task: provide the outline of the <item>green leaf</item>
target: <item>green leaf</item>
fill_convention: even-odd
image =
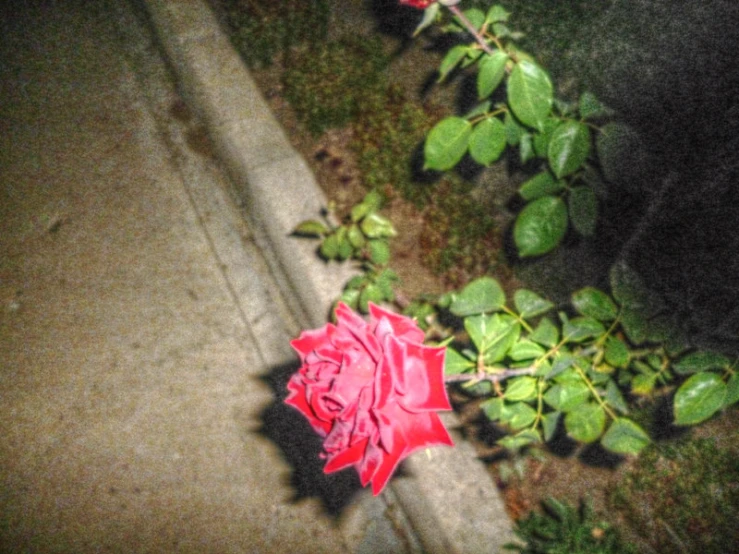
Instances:
[[[597,337],[605,333],[606,330],[602,323],[591,317],[584,316],[571,319],[564,323],[563,328],[563,335],[568,342],[581,342],[589,338]]]
[[[559,330],[548,318],[544,318],[539,323],[532,333],[529,335],[529,339],[550,348],[555,346],[559,340]]]
[[[534,150],[538,158],[546,158],[548,150],[549,143],[554,132],[561,122],[559,119],[552,117],[548,117],[544,122],[543,129],[539,132],[534,134],[533,141]]]
[[[488,342],[483,354],[485,364],[492,364],[501,360],[506,356],[508,352],[518,339],[520,335],[521,327],[519,323],[512,318],[502,317],[498,314],[493,315],[493,327],[494,331],[488,338]]]
[[[475,126],[469,140],[469,149],[471,157],[477,162],[482,165],[487,166],[498,159],[506,146],[505,128],[503,123],[498,118],[492,117],[482,121]]]
[[[390,260],[391,253],[389,245],[387,241],[383,239],[372,239],[374,240],[369,240],[367,244],[369,253],[369,257],[372,262],[377,265],[386,265]]]
[[[574,365],[576,358],[569,353],[565,353],[560,351],[555,356],[551,371],[546,375],[546,379],[551,379],[556,378],[561,379],[562,375],[563,374]],[[575,379],[573,380],[577,381],[581,379],[574,371]]]
[[[524,200],[530,201],[544,196],[556,194],[565,188],[565,181],[556,180],[550,171],[544,171],[529,179],[520,186],[519,193]]]
[[[544,395],[544,401],[557,411],[568,412],[587,401],[591,394],[587,385],[582,380],[569,382],[565,384],[556,384],[550,387]]]
[[[505,357],[506,353],[516,341],[520,334],[520,324],[512,317],[495,314],[491,316],[481,315],[466,317],[464,321],[464,326],[477,350],[483,354],[485,363],[490,364],[494,363]]]
[[[499,421],[506,409],[503,398],[499,397],[496,397],[483,402],[480,406],[486,416],[492,421]]]
[[[706,420],[723,407],[725,398],[727,394],[727,386],[718,375],[711,373],[698,373],[691,377],[681,385],[675,395],[674,402],[675,425],[692,425]]]
[[[553,132],[550,139],[547,156],[550,166],[556,177],[560,178],[573,173],[583,165],[589,155],[591,142],[589,129],[586,125],[575,121],[564,121]]]
[[[730,378],[727,384],[727,390],[726,397],[724,401],[724,406],[726,407],[730,406],[739,401],[739,374],[734,373]]]
[[[338,241],[338,259],[345,260],[352,256],[354,249],[349,239],[348,235],[348,231],[347,227],[343,226],[337,230],[336,236]]]
[[[604,354],[606,362],[614,367],[625,368],[628,364],[630,360],[630,354],[627,346],[624,342],[617,338],[610,335],[606,341]]]
[[[464,115],[464,119],[471,120],[488,113],[492,103],[488,100],[482,102],[478,104],[469,111]]]
[[[506,408],[501,416],[501,421],[507,424],[512,428],[517,430],[532,424],[536,418],[537,413],[536,410],[524,402],[517,402],[510,405],[507,405]]]
[[[505,304],[505,295],[499,283],[494,279],[490,277],[482,277],[474,280],[464,287],[460,293],[455,295],[449,309],[454,314],[461,317],[500,310]]]
[[[320,249],[320,253],[325,259],[332,260],[337,258],[339,254],[339,241],[336,233],[329,235],[323,240]]]
[[[536,444],[541,442],[541,437],[537,430],[533,429],[526,429],[514,435],[505,436],[497,441],[498,444],[509,450],[516,451],[531,444]]]
[[[319,237],[329,233],[330,229],[322,222],[315,220],[302,221],[295,229],[293,233],[300,235],[306,236]]]
[[[542,416],[542,427],[544,435],[544,440],[547,441],[551,440],[557,428],[557,425],[561,416],[561,412],[557,411],[554,412],[550,412]]]
[[[598,201],[594,192],[590,186],[578,186],[571,189],[569,195],[569,216],[573,226],[577,232],[586,237],[591,237],[595,232],[597,223],[598,209]]]
[[[367,216],[363,218],[360,224],[360,227],[365,236],[372,239],[379,238],[387,238],[396,236],[397,234],[390,221],[384,217],[375,212],[370,212]]]
[[[521,257],[526,257],[540,255],[548,252],[555,248],[561,241],[565,234],[568,222],[567,209],[563,201],[559,198],[551,196],[544,196],[526,205],[517,217],[514,227],[514,240]]]
[[[505,66],[509,58],[507,54],[500,50],[494,50],[492,54],[485,54],[479,62],[479,66],[477,80],[477,92],[480,99],[486,98],[492,94],[500,84],[505,74]]]
[[[463,11],[464,15],[476,30],[480,30],[485,21],[485,14],[480,10],[475,8],[471,8]],[[455,15],[455,22],[461,25],[461,23]]]
[[[647,339],[648,325],[646,320],[642,313],[628,307],[624,307],[621,314],[620,322],[623,329],[630,342],[636,345],[643,343]]]
[[[486,15],[485,19],[485,23],[502,22],[507,22],[510,15],[511,14],[501,6],[497,4],[490,7]]]
[[[442,82],[447,76],[467,54],[470,49],[469,45],[458,45],[451,48],[444,57],[440,65],[438,82]]]
[[[381,272],[379,276],[376,278],[375,283],[382,292],[383,296],[383,300],[392,301],[394,298],[394,285],[399,279],[398,275],[391,269],[387,268]]]
[[[524,124],[543,131],[545,121],[551,110],[553,99],[553,89],[552,84],[546,72],[531,60],[523,60],[515,65],[508,79],[508,102],[514,114]]]
[[[608,450],[620,454],[638,454],[645,447],[649,444],[650,440],[648,435],[641,427],[631,420],[624,418],[618,418],[613,422],[608,430],[601,440],[601,444]]]
[[[565,415],[565,427],[569,436],[578,441],[585,443],[590,443],[598,439],[603,432],[606,421],[606,416],[604,411],[600,405],[594,402],[589,402],[578,406]]]
[[[517,311],[521,317],[525,319],[534,317],[542,314],[548,311],[554,307],[553,303],[541,297],[532,291],[525,289],[518,289],[514,294],[514,304]]]
[[[493,324],[492,316],[480,315],[466,317],[464,320],[464,326],[471,340],[478,352],[483,352],[487,345],[487,337],[493,333],[491,331]]]
[[[536,157],[536,155],[533,143],[533,138],[531,133],[526,132],[521,135],[520,140],[519,150],[521,163],[525,164]]]
[[[379,209],[382,205],[383,201],[382,195],[376,190],[372,190],[368,193],[367,193],[361,202],[353,207],[351,211],[351,218],[352,222],[357,223],[368,214]]]
[[[586,91],[581,94],[579,101],[579,108],[580,114],[583,119],[602,117],[606,117],[611,115],[612,111],[609,109],[598,100],[594,94]]]
[[[607,322],[612,321],[618,316],[618,308],[610,297],[605,293],[593,287],[585,287],[572,294],[572,304],[576,311],[582,315],[591,317],[599,321],[603,321]]]
[[[368,309],[368,303],[372,301],[375,305],[381,303],[383,299],[383,295],[380,289],[373,284],[370,284],[361,291],[359,298],[359,307],[363,313],[367,313]]]
[[[446,375],[450,375],[461,374],[475,368],[476,363],[464,356],[451,347],[447,347],[445,357],[445,367],[444,371]]]
[[[356,311],[358,308],[359,298],[360,294],[360,290],[356,289],[347,289],[342,292],[341,297],[341,301],[351,308]]]
[[[729,366],[730,360],[726,357],[718,353],[699,351],[688,354],[679,359],[673,366],[676,373],[681,374],[686,374],[693,373],[715,369],[724,369]]]
[[[366,243],[366,239],[364,234],[356,223],[353,223],[348,229],[347,237],[349,241],[353,248],[357,249],[361,249]]]
[[[531,360],[536,359],[544,355],[547,352],[538,344],[529,340],[523,339],[513,345],[509,352],[509,356],[515,361]]]
[[[606,392],[605,399],[609,404],[622,413],[628,413],[628,407],[618,386],[612,379],[609,379],[606,388]]]
[[[521,126],[514,116],[512,115],[510,111],[506,111],[504,118],[504,123],[506,131],[506,138],[509,145],[513,146],[518,145],[522,137],[526,132],[525,128]]]
[[[509,401],[525,401],[530,400],[536,397],[536,391],[537,381],[535,378],[528,376],[521,376],[510,380],[505,390],[504,398]]]
[[[651,394],[656,383],[657,373],[653,372],[654,373],[647,373],[636,375],[631,382],[631,390],[632,394],[643,396]]]
[[[427,137],[424,148],[425,160],[425,169],[445,171],[455,166],[463,157],[467,149],[470,136],[472,132],[472,125],[468,120],[453,116],[444,119],[435,125]]]

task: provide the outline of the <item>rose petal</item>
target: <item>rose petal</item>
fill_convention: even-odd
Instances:
[[[345,450],[334,453],[327,453],[327,462],[324,468],[324,473],[330,473],[341,470],[350,466],[358,466],[362,461],[369,441],[365,439],[350,446]]]
[[[332,427],[331,418],[322,413],[320,418],[316,416],[316,410],[308,398],[306,389],[299,375],[294,375],[290,380],[287,386],[290,395],[284,400],[285,404],[291,405],[303,414],[307,418],[309,423],[320,436],[326,436]]]
[[[386,310],[370,302],[368,305],[371,319],[370,326],[376,328],[382,319],[386,319],[393,330],[393,334],[402,340],[407,342],[424,343],[425,335],[414,320],[405,316]]]
[[[303,331],[298,338],[291,341],[290,345],[296,350],[300,357],[303,363],[305,356],[324,345],[329,343],[328,337],[333,324],[329,323],[321,329]]]

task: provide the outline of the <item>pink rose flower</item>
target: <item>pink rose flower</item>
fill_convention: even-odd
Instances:
[[[424,9],[435,2],[437,0],[399,0],[401,5],[408,5],[420,9]]]
[[[324,437],[322,458],[327,460],[324,471],[328,474],[354,465],[364,486],[371,482],[374,496],[379,494],[402,459],[419,449],[434,445],[454,445],[436,411],[451,409],[443,380],[445,349],[423,346],[424,334],[412,319],[390,312],[370,303],[370,319],[369,324],[341,302],[336,309],[337,325],[329,323],[320,329],[305,331],[290,344],[298,352],[302,365],[286,386],[290,393],[285,402],[299,410],[307,419],[318,434]]]

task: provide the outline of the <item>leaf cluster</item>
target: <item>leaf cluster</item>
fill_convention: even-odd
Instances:
[[[394,300],[393,284],[398,280],[397,273],[386,267],[390,259],[390,249],[389,240],[397,234],[390,221],[379,213],[383,202],[383,196],[374,189],[368,193],[360,203],[354,206],[345,220],[339,225],[335,225],[329,220],[309,220],[301,222],[293,232],[297,236],[320,238],[319,254],[325,260],[343,261],[351,259],[360,261],[363,273],[349,280],[340,299],[354,309],[367,313],[368,302],[377,303]]]
[[[737,362],[715,353],[669,350],[660,344],[633,342],[633,329],[644,323],[622,293],[617,299],[595,288],[587,287],[575,292],[571,297],[572,310],[554,312],[554,304],[526,288],[515,291],[512,307],[508,307],[504,291],[495,279],[484,277],[471,282],[459,291],[441,296],[439,305],[461,319],[468,338],[467,344],[448,347],[445,368],[447,380],[461,383],[475,394],[491,394],[480,406],[489,419],[509,429],[512,434],[500,439],[499,444],[513,451],[551,439],[561,425],[571,438],[584,443],[600,442],[604,448],[618,454],[637,454],[651,442],[648,434],[630,416],[629,399],[652,394],[659,388],[675,388],[673,416],[675,425],[694,425],[739,401],[739,377],[736,371]]]
[[[439,70],[441,80],[457,69],[477,65],[477,91],[480,103],[463,116],[450,116],[439,121],[430,132],[424,145],[425,169],[449,171],[467,155],[480,165],[487,166],[497,161],[508,148],[517,148],[522,163],[539,166],[539,172],[522,185],[519,192],[526,204],[517,217],[514,227],[514,240],[521,257],[541,255],[550,251],[561,243],[570,224],[581,235],[590,236],[596,231],[598,200],[593,187],[600,178],[593,154],[594,137],[591,128],[611,113],[590,93],[583,93],[576,103],[568,103],[556,98],[549,74],[513,42],[519,35],[507,27],[509,12],[495,4],[485,13],[475,7],[463,12],[464,21],[458,18],[444,29],[451,33],[474,32],[477,38],[476,42],[453,46],[441,62]]]

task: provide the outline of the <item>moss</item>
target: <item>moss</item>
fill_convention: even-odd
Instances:
[[[432,186],[419,180],[419,170],[414,159],[414,153],[419,155],[425,136],[433,125],[435,119],[427,108],[416,102],[409,100],[398,85],[391,85],[380,94],[363,99],[358,115],[353,125],[355,137],[352,146],[357,155],[359,167],[363,175],[364,184],[369,188],[382,189],[389,197],[396,193],[419,207],[428,203],[431,196]]]
[[[659,552],[699,552],[708,554],[728,552],[739,539],[736,523],[739,519],[739,469],[735,452],[726,447],[719,447],[715,439],[707,438],[696,439],[684,438],[657,444],[644,451],[610,495],[610,502],[653,549]]]
[[[325,41],[328,32],[329,10],[328,0],[289,0],[267,3],[257,0],[213,0],[224,14],[231,33],[231,40],[247,64],[251,67],[270,66],[277,55],[293,45],[306,44],[315,44]]]
[[[387,61],[379,39],[372,40],[361,37],[348,37],[337,40],[291,50],[283,77],[286,96],[299,118],[315,136],[329,128],[342,126],[350,122],[357,114],[361,106],[374,96],[382,95],[387,86],[383,70]]]

